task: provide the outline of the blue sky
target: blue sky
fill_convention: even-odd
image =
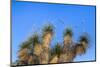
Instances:
[[[15,61],[17,58],[17,54],[19,47],[20,44],[35,32],[39,32],[37,33],[41,34],[41,30],[45,24],[52,23],[55,27],[55,33],[51,43],[51,46],[55,46],[53,45],[57,42],[62,42],[63,40],[63,32],[66,27],[71,27],[74,33],[73,40],[73,41],[77,42],[77,41],[79,37],[83,32],[87,32],[89,34],[90,40],[90,46],[85,55],[79,56],[78,56],[73,60],[76,61],[86,61],[95,60],[95,22],[96,24],[95,19],[95,6],[87,6],[77,5],[73,5],[69,4],[71,5],[65,4],[67,5],[59,4],[51,4],[43,3],[27,2],[15,2],[15,0],[12,0],[12,61]]]

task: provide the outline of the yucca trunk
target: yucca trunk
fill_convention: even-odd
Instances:
[[[78,55],[82,55],[85,51],[83,47],[84,46],[77,46],[76,49],[76,54]]]
[[[50,44],[52,36],[50,33],[48,33],[44,36],[43,41],[42,49],[43,49],[41,53],[41,62],[39,63],[44,64],[48,64],[49,62],[49,52]]]
[[[34,64],[34,60],[33,56],[29,56],[28,60],[28,64]]]
[[[48,50],[43,49],[42,53],[41,51],[40,60],[40,64],[48,64],[49,60],[49,54]]]
[[[40,56],[40,55],[42,51],[42,46],[40,44],[36,44],[34,47],[34,53],[36,56]]]
[[[21,65],[26,65],[28,60],[28,52],[27,54],[28,50],[27,48],[24,48],[20,50],[18,54],[19,61],[18,64]]]
[[[23,48],[25,49],[21,49],[19,52],[19,53],[18,57],[21,59],[19,60],[23,60],[23,61],[27,59],[28,57],[28,53],[27,55],[28,49],[27,48]]]
[[[75,46],[74,46],[71,44],[67,45],[64,45],[62,54],[61,54],[59,62],[72,62],[76,55],[76,53]]]
[[[28,56],[26,55],[23,56],[19,58],[20,62],[19,60],[18,65],[27,65],[28,63],[27,64],[28,60]]]
[[[59,57],[59,61],[60,63],[65,62],[72,62],[74,58],[74,54],[72,53],[67,54],[65,53],[66,54],[61,54],[60,59]]]
[[[18,57],[21,57],[25,55],[26,54],[27,54],[28,49],[26,48],[21,49],[18,53]]]

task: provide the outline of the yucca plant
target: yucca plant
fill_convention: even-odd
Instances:
[[[39,57],[42,50],[42,49],[39,36],[36,32],[30,39],[29,39],[31,43],[30,47],[32,48],[30,49],[31,53],[30,51],[31,57],[29,59],[29,63],[30,61],[29,65],[30,64],[34,63],[35,64],[39,64],[39,62],[38,63],[34,60],[38,59],[38,61],[39,61]],[[37,56],[37,58],[34,57]]]
[[[64,40],[64,45],[66,45],[70,44],[72,40],[73,33],[71,29],[72,28],[66,28],[64,31],[64,36],[63,34]]]
[[[85,53],[87,49],[89,42],[89,38],[85,35],[81,35],[79,39],[79,42],[75,45],[73,46],[72,42],[73,32],[71,28],[67,28],[64,30],[63,39],[63,43],[62,47],[60,43],[56,43],[54,47],[50,49],[50,45],[54,32],[54,28],[52,24],[49,24],[47,25],[43,28],[42,35],[41,41],[39,35],[36,33],[29,38],[28,37],[27,41],[23,42],[20,46],[20,51],[19,49],[18,56],[19,60],[18,61],[19,65],[35,64],[42,64],[55,63],[70,62],[72,62],[76,55],[81,55]]]
[[[52,38],[54,32],[53,28],[54,29],[53,25],[51,24],[46,25],[43,29],[43,33],[42,31],[43,34],[42,36],[43,46],[47,48],[48,48]]]
[[[29,43],[27,40],[26,42],[24,42],[20,45],[20,49],[18,53],[19,63],[19,64],[26,65],[27,64],[28,56]]]
[[[39,55],[42,48],[41,47],[40,39],[38,34],[34,34],[32,38],[33,42],[32,40],[32,44],[33,48],[32,46],[33,52],[34,54],[38,56]]]
[[[89,41],[89,39],[88,34],[84,33],[86,34],[82,34],[79,39],[79,42],[76,46],[76,54],[80,55],[85,54],[86,51],[88,47]]]
[[[43,50],[41,54],[41,64],[47,64],[49,61],[49,49],[51,40],[54,32],[53,27],[53,25],[51,24],[47,24],[49,25],[46,25],[43,29],[42,35],[43,33],[42,38],[42,48]]]
[[[79,42],[81,46],[83,50],[84,49],[83,53],[84,52],[85,53],[88,47],[89,42],[89,38],[88,35],[84,34],[80,36],[79,41]]]
[[[38,56],[40,53],[40,49],[43,49],[40,47],[40,43],[38,34],[34,34],[34,35],[30,37],[27,41],[23,42],[20,46],[19,57],[20,60],[24,59],[26,59],[27,56],[27,60],[25,60],[25,61],[30,64],[32,64],[34,62],[35,63],[33,59],[35,58],[33,58],[34,54]],[[29,61],[30,62],[28,62],[28,61]],[[23,60],[23,61],[24,61],[24,60]]]
[[[75,55],[74,46],[72,44],[72,39],[73,33],[71,29],[72,28],[66,28],[64,32],[64,36],[63,34],[64,39],[62,51],[62,54],[61,54],[59,62],[61,63],[64,62],[72,62]]]

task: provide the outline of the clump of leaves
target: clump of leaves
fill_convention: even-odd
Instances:
[[[53,28],[54,30],[54,26],[51,24],[46,25],[43,29],[43,36],[41,37],[43,37],[48,33],[53,34],[54,32]]]
[[[73,36],[73,32],[72,32],[71,28],[66,28],[64,32],[64,36],[68,35],[72,37]]]
[[[84,35],[80,36],[80,41],[79,39],[80,42],[84,42],[88,44],[89,42],[88,36]]]

